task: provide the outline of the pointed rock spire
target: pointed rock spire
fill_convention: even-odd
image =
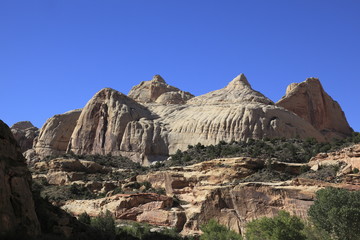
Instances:
[[[165,81],[160,75],[156,74],[157,75],[154,75],[151,81],[157,82],[166,83]]]
[[[250,87],[251,89],[251,86],[248,81],[246,77],[243,73],[241,73],[230,82],[227,86],[227,88],[231,88],[242,89],[246,87]]]

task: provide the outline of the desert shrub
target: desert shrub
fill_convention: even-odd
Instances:
[[[300,177],[305,178],[313,179],[322,181],[331,182],[337,182],[337,173],[341,167],[342,165],[343,164],[340,164],[336,165],[328,165],[320,166],[318,170],[317,171],[313,171],[311,170],[300,175]]]
[[[96,217],[91,219],[91,223],[90,221],[91,226],[97,229],[106,233],[113,234],[115,234],[115,222],[113,217],[111,213],[107,210],[105,213],[101,213]]]
[[[78,220],[83,223],[86,224],[90,225],[89,224],[91,223],[91,219],[89,215],[85,212],[83,212],[83,213],[79,215]]]
[[[187,151],[182,151],[178,150],[175,154],[171,155],[171,161],[166,162],[166,166],[183,165],[187,165],[216,158],[225,157],[238,157],[240,156],[255,157],[266,159],[273,159],[277,161],[288,162],[293,162],[304,163],[308,162],[310,158],[321,152],[331,152],[355,143],[360,143],[360,133],[355,133],[351,136],[341,140],[335,139],[331,142],[317,142],[317,140],[313,138],[301,139],[295,139],[275,138],[271,139],[267,138],[257,140],[253,139],[249,139],[248,141],[235,141],[228,143],[222,141],[215,145],[204,146],[200,143],[196,144],[195,146],[189,145]]]
[[[309,208],[308,215],[316,227],[323,229],[337,239],[348,240],[353,240],[360,239],[360,192],[358,191],[351,192],[347,190],[328,187],[329,188],[322,189],[316,192],[316,199],[313,205]]]
[[[249,222],[246,228],[246,240],[262,240],[264,239],[269,240],[306,240],[304,233],[302,232],[304,228],[304,224],[299,218],[295,216],[291,216],[288,212],[280,211],[277,216],[271,218],[265,217]]]
[[[226,227],[217,223],[215,219],[211,219],[208,223],[201,226],[200,229],[201,229],[203,233],[200,237],[200,240],[242,240],[242,236],[234,231],[230,230]]]

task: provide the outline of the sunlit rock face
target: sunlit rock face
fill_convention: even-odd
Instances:
[[[149,103],[154,102],[164,104],[181,104],[185,103],[189,99],[195,97],[191,93],[183,91],[177,88],[167,84],[163,78],[159,75],[155,75],[152,80],[148,81],[144,81],[137,85],[132,88],[128,94],[129,97],[135,100],[140,103]]]
[[[164,136],[164,130],[161,122],[144,106],[125,95],[113,89],[107,88],[98,92],[87,104],[82,111],[72,135],[69,143],[68,150],[78,154],[103,154],[122,155],[127,156],[138,162],[146,164],[150,161],[168,154],[166,139]]]
[[[24,157],[22,155],[20,149],[9,128],[5,123],[0,120],[0,200],[0,234],[13,233],[23,233],[30,236],[35,236],[40,234],[40,225],[36,213],[31,191],[31,175],[26,166]]]
[[[41,158],[51,155],[57,155],[66,153],[67,148],[70,140],[71,135],[73,132],[81,112],[81,109],[67,112],[63,114],[59,114],[52,117],[47,120],[40,130],[40,133],[37,139],[35,140],[34,149],[37,155]]]
[[[293,83],[289,85],[286,91],[286,95],[275,104],[295,113],[299,116],[307,121],[322,133],[328,140],[332,140],[334,138],[342,138],[350,135],[353,131],[349,125],[343,112],[339,104],[330,97],[325,91],[317,78],[309,78],[305,81],[300,83]]]
[[[185,150],[190,145],[195,145],[199,143],[206,145],[216,144],[222,141],[228,142],[255,139],[280,137],[291,138],[314,138],[320,141],[325,141],[335,136],[342,137],[352,132],[340,107],[323,90],[319,81],[315,79],[308,80],[300,84],[293,84],[289,86],[286,96],[276,104],[259,92],[253,89],[244,74],[240,74],[223,88],[197,97],[167,84],[161,76],[155,75],[152,80],[143,82],[131,89],[128,96],[110,88],[103,89],[94,95],[83,109],[55,116],[49,119],[43,127],[35,144],[35,152],[42,158],[47,155],[71,152],[78,154],[109,154],[126,156],[139,163],[147,165],[154,161],[163,160],[178,150]]]

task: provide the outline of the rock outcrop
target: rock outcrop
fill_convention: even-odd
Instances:
[[[189,99],[195,97],[191,93],[182,91],[179,89],[170,85],[166,84],[165,80],[159,75],[155,75],[152,80],[148,81],[144,81],[137,85],[132,88],[128,94],[129,97],[141,103],[149,103],[154,102],[164,104],[183,104]]]
[[[320,153],[318,154],[314,157],[310,159],[309,164],[314,170],[317,170],[319,167],[327,165],[338,165],[342,163],[346,163],[347,167],[343,167],[343,169],[348,169],[351,173],[355,168],[360,169],[360,144],[355,144],[355,145],[348,147],[345,148],[335,152],[324,153]]]
[[[314,137],[320,141],[324,141],[324,136],[310,124],[295,114],[274,105],[272,101],[267,98],[260,93],[252,89],[245,76],[241,74],[231,81],[225,88],[200,96],[188,100],[186,105],[178,106],[172,106],[166,107],[155,105],[148,105],[151,110],[161,117],[162,121],[170,131],[168,132],[169,153],[173,153],[178,149],[184,150],[189,145],[194,145],[198,143],[205,145],[216,144],[220,141],[225,141],[227,142],[245,140],[252,138],[257,139],[267,137],[273,138],[278,137],[294,138],[299,137],[303,138],[310,137]]]
[[[135,178],[138,183],[147,182],[151,184],[152,188],[162,188],[166,190],[167,196],[149,193],[125,194],[118,194],[105,198],[90,200],[69,200],[61,207],[76,216],[86,211],[91,217],[108,210],[118,219],[149,223],[162,226],[175,227],[184,235],[200,234],[199,226],[206,223],[213,218],[235,231],[243,234],[246,224],[251,220],[265,216],[273,217],[281,210],[285,210],[306,220],[308,208],[313,204],[316,191],[327,186],[341,187],[353,190],[360,190],[360,185],[350,184],[340,184],[324,182],[318,180],[297,178],[288,181],[268,182],[241,182],[259,170],[265,167],[264,160],[253,158],[240,157],[236,158],[224,158],[207,161],[184,167],[174,167],[169,170],[152,172],[145,175],[139,175]],[[298,167],[288,163],[282,163],[284,169],[278,169],[283,172],[292,167],[295,171]],[[133,182],[122,185],[122,189],[130,188],[137,182]],[[276,162],[271,168],[278,167],[280,163]]]
[[[317,78],[309,78],[301,83],[293,83],[289,85],[286,91],[286,95],[275,104],[295,113],[307,121],[311,124],[330,140],[333,138],[342,138],[345,136],[349,136],[353,131],[349,125],[343,112],[339,104],[330,97],[324,90],[320,82]]]
[[[145,107],[123,94],[110,88],[106,88],[98,92],[87,104],[84,108],[73,131],[69,145],[68,150],[78,154],[104,154],[123,155],[131,157],[136,161],[146,164],[151,156],[156,155],[160,156],[168,154],[167,145],[163,136],[161,123],[155,121],[156,117]]]
[[[24,152],[27,150],[32,148],[33,146],[34,139],[39,135],[39,131],[31,122],[27,121],[16,122],[11,128],[11,131],[14,136],[15,140],[16,140],[20,147],[20,152]]]
[[[67,202],[63,209],[77,216],[86,211],[91,216],[97,216],[102,212],[108,210],[113,214],[116,219],[126,220],[130,220],[152,224],[160,226],[164,226],[173,227],[181,230],[186,220],[185,213],[180,209],[173,206],[173,199],[170,197],[153,193],[140,193],[136,194],[119,194],[109,197],[96,200],[72,200]]]
[[[63,114],[59,114],[52,117],[48,119],[41,129],[37,140],[35,144],[34,149],[37,155],[41,158],[51,155],[58,155],[66,153],[67,148],[70,140],[71,135],[73,132],[82,109],[67,112]]]
[[[31,191],[31,175],[26,166],[25,160],[20,151],[20,149],[7,125],[0,120],[0,200],[0,235],[8,233],[16,233],[20,232],[30,236],[35,236],[40,234],[40,225],[36,213]]]
[[[323,90],[318,80],[309,80],[304,83],[292,85],[288,90],[287,95],[276,105],[268,98],[253,89],[244,75],[241,74],[235,78],[224,88],[196,97],[169,85],[157,74],[153,80],[144,82],[134,87],[127,96],[110,88],[102,89],[88,102],[82,111],[73,112],[56,116],[48,120],[42,129],[35,147],[36,153],[42,157],[52,154],[57,154],[71,151],[77,154],[109,154],[126,156],[137,162],[147,165],[152,161],[163,160],[178,150],[185,150],[190,145],[195,145],[199,143],[206,145],[216,144],[222,141],[228,142],[254,139],[282,137],[289,138],[315,138],[319,141],[325,141],[332,136],[344,136],[353,131],[349,127],[339,105],[330,98]],[[26,156],[31,156],[32,152],[27,152]],[[299,100],[299,107],[294,103]],[[64,118],[69,121],[59,121]],[[340,124],[335,124],[338,118]],[[311,102],[307,106],[306,101]],[[312,115],[313,110],[316,114]]]

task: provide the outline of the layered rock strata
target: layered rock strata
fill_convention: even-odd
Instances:
[[[286,95],[275,104],[295,113],[307,121],[317,129],[330,140],[333,138],[342,138],[345,136],[349,136],[353,131],[349,125],[343,112],[339,104],[330,97],[325,91],[317,78],[309,78],[301,83],[293,83],[289,85],[286,91]]]
[[[8,233],[18,233],[20,232],[30,236],[35,236],[40,234],[40,225],[36,213],[31,191],[31,175],[26,166],[25,160],[20,151],[20,149],[7,125],[0,120],[0,200],[0,235]]]
[[[243,233],[247,223],[252,220],[265,216],[270,217],[276,216],[279,210],[285,210],[306,220],[308,208],[313,204],[316,191],[327,186],[339,187],[351,190],[360,190],[360,184],[347,183],[335,184],[312,179],[296,178],[288,181],[266,182],[239,182],[266,166],[263,160],[253,158],[239,157],[237,158],[228,158],[216,159],[184,167],[174,167],[169,170],[153,172],[145,175],[140,175],[136,177],[137,182],[149,182],[153,188],[165,188],[167,196],[146,193],[134,194],[119,194],[101,199],[89,200],[71,200],[66,202],[62,208],[77,216],[84,212],[94,216],[107,210],[111,211],[117,219],[129,220],[177,228],[184,235],[201,234],[199,227],[203,224],[207,223],[210,219],[214,219],[235,231]],[[281,166],[278,170],[299,174],[300,164],[283,163],[275,162],[271,169]],[[172,201],[177,198],[177,205]],[[123,190],[127,187],[123,185]]]

